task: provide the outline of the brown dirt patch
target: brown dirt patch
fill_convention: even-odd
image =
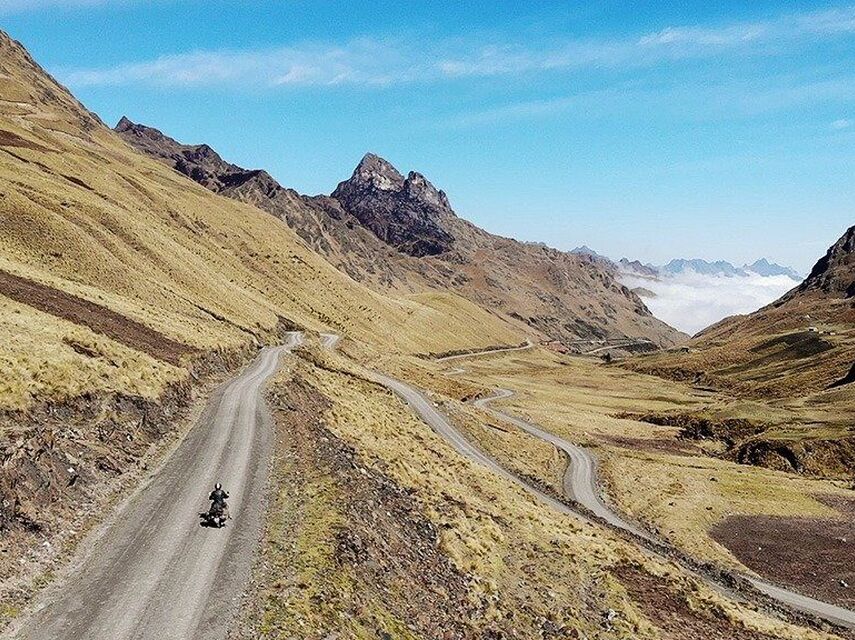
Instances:
[[[658,452],[689,457],[702,455],[706,455],[704,451],[695,445],[675,439],[661,438],[639,438],[624,436],[614,436],[604,435],[600,437],[608,444],[628,449],[654,452]]]
[[[855,606],[855,518],[855,501],[834,498],[822,499],[840,510],[845,517],[838,519],[773,517],[769,516],[732,516],[712,528],[711,536],[727,548],[744,564],[757,573],[775,582],[789,586],[806,595],[847,607]]]
[[[705,440],[712,439],[722,441],[728,447],[732,447],[737,442],[747,437],[757,435],[767,429],[767,425],[758,424],[742,418],[713,419],[709,417],[695,414],[677,413],[645,413],[641,414],[624,412],[615,415],[616,418],[630,419],[660,426],[671,426],[680,428],[680,437],[689,440]]]
[[[4,130],[0,130],[0,146],[9,147],[26,148],[41,151],[50,151],[47,148],[30,141],[12,132]]]
[[[855,498],[847,498],[843,496],[823,494],[815,496],[817,500],[829,506],[838,511],[842,514],[855,516]]]
[[[660,629],[663,640],[696,640],[704,638],[727,638],[731,640],[763,640],[773,638],[771,636],[737,626],[725,616],[724,612],[714,609],[702,609],[692,605],[682,596],[669,589],[668,582],[647,573],[634,565],[624,564],[616,567],[611,570],[651,622]]]
[[[160,360],[179,366],[182,357],[197,352],[193,348],[169,338],[149,327],[105,307],[60,290],[4,271],[0,271],[0,294],[49,314],[86,327],[97,333],[102,334],[122,344]]]

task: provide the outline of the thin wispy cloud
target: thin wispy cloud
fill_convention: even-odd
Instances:
[[[39,11],[47,9],[79,9],[109,6],[123,6],[135,3],[139,4],[150,3],[158,0],[0,0],[0,15]]]
[[[71,86],[146,84],[164,86],[222,86],[238,84],[245,87],[262,87],[351,84],[380,86],[394,84],[593,68],[622,68],[657,65],[678,59],[723,55],[729,52],[768,54],[776,53],[781,46],[838,37],[855,33],[855,6],[830,11],[782,16],[775,20],[731,24],[713,28],[690,26],[670,26],[658,31],[624,39],[597,39],[565,41],[538,48],[506,42],[453,41],[445,42],[419,42],[412,39],[386,39],[366,37],[340,44],[324,43],[306,43],[264,50],[206,51],[183,53],[101,69],[60,70],[59,76]],[[111,0],[68,0],[68,4],[83,3],[105,3]],[[19,5],[24,0],[0,0],[0,4]],[[54,0],[33,0],[47,5]]]
[[[390,41],[362,38],[340,45],[330,45],[311,43],[295,46],[253,51],[201,51],[160,57],[151,61],[125,64],[105,69],[62,71],[58,74],[71,86],[111,86],[142,83],[170,87],[212,86],[238,84],[243,86],[328,85],[346,84],[383,85],[415,79],[412,56],[403,55],[401,47]]]
[[[559,114],[572,113],[578,116],[606,117],[626,113],[628,102],[633,110],[644,111],[656,110],[661,113],[677,110],[682,117],[691,112],[693,118],[700,121],[729,117],[749,117],[811,104],[835,103],[855,95],[855,74],[826,79],[812,80],[784,75],[749,81],[732,80],[714,83],[678,83],[670,86],[650,85],[643,82],[622,82],[607,88],[591,91],[582,91],[545,99],[525,100],[468,112],[448,121],[448,125],[454,127],[489,126],[505,122],[551,117]],[[848,119],[840,119],[831,123],[831,128],[837,130],[848,128],[853,122]]]

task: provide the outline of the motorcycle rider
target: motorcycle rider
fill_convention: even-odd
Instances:
[[[209,496],[209,500],[212,502],[210,512],[212,513],[222,512],[228,520],[229,516],[226,500],[229,498],[229,494],[222,489],[222,486],[219,482],[215,484],[214,489]]]

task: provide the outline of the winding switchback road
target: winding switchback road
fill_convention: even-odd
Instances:
[[[511,397],[512,392],[498,389],[493,396],[477,400],[476,405],[532,435],[552,444],[567,453],[570,463],[564,479],[565,494],[593,514],[616,528],[624,530],[663,549],[664,544],[639,527],[629,522],[602,500],[597,474],[595,457],[590,451],[560,438],[529,422],[487,407],[490,402]],[[516,483],[558,511],[588,520],[579,512],[533,486],[524,479],[509,471],[462,435],[440,411],[420,392],[405,383],[381,374],[375,374],[375,380],[397,394],[433,429],[447,440],[458,452],[490,469],[501,476]],[[855,611],[815,599],[748,574],[742,574],[744,578],[758,590],[779,603],[847,628],[855,629]],[[736,596],[729,587],[690,569],[699,578],[705,580],[715,589]],[[454,360],[505,351],[521,350],[517,348],[472,353],[448,358]],[[669,558],[647,549],[667,561]]]
[[[577,502],[598,517],[616,527],[630,532],[639,537],[655,542],[647,532],[625,520],[605,503],[600,495],[597,478],[596,459],[587,449],[573,444],[550,433],[529,422],[487,406],[490,402],[511,397],[514,393],[507,390],[497,389],[492,396],[478,399],[473,403],[478,407],[536,437],[549,443],[565,452],[569,458],[569,462],[563,483],[566,495]]]
[[[110,519],[103,531],[73,563],[73,571],[67,579],[47,589],[39,600],[44,604],[9,633],[22,640],[217,640],[225,637],[242,591],[250,575],[253,555],[258,542],[263,517],[264,493],[272,444],[272,421],[260,395],[264,385],[277,369],[280,356],[301,343],[302,335],[292,332],[286,345],[264,349],[252,364],[214,393],[199,421],[153,475]],[[208,493],[218,480],[229,493],[232,519],[223,530],[200,527],[199,513],[206,510]]]
[[[407,403],[415,413],[437,433],[447,440],[459,453],[491,470],[498,475],[517,484],[559,512],[586,520],[589,520],[567,505],[528,483],[509,471],[471,442],[452,425],[447,417],[436,408],[431,401],[419,391],[407,384],[396,379],[374,372],[373,380],[392,391]]]
[[[500,419],[507,421],[526,432],[551,444],[562,450],[568,455],[570,463],[564,477],[564,488],[566,495],[580,504],[598,517],[612,525],[658,545],[664,544],[635,525],[626,521],[622,516],[606,504],[601,497],[594,455],[586,449],[571,443],[529,422],[486,406],[491,402],[511,397],[514,392],[498,389],[492,396],[476,400],[474,404]],[[754,587],[771,598],[798,610],[812,614],[848,628],[855,628],[855,611],[811,598],[748,574],[742,574]]]

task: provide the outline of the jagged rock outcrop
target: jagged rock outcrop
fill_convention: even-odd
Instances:
[[[851,226],[844,234],[815,265],[807,278],[798,288],[799,292],[817,291],[832,295],[842,295],[847,298],[855,297],[855,226]]]
[[[420,173],[410,172],[406,176],[381,157],[366,153],[349,178],[339,184],[330,196],[305,196],[282,186],[264,171],[242,169],[223,160],[207,145],[182,145],[158,131],[123,118],[115,130],[129,143],[220,194],[251,203],[286,221],[306,243],[351,277],[379,289],[422,293],[434,290],[451,290],[518,325],[525,324],[535,336],[560,342],[571,349],[586,350],[592,340],[633,338],[647,339],[660,346],[671,346],[687,337],[652,316],[640,298],[617,281],[613,265],[594,256],[564,252],[541,245],[495,236],[456,216],[447,196]]]
[[[441,227],[440,221],[443,217],[454,216],[445,193],[437,190],[422,174],[410,172],[405,179],[390,163],[370,152],[364,156],[350,179],[339,184],[331,196],[380,239],[404,253],[416,257],[445,253],[451,249],[455,239]]]
[[[134,146],[152,156],[167,162],[173,168],[213,191],[220,192],[237,189],[250,183],[268,198],[276,197],[279,191],[285,190],[264,170],[247,170],[225,161],[208,144],[192,145],[184,145],[166,136],[156,129],[134,123],[126,117],[122,118],[114,129]]]

